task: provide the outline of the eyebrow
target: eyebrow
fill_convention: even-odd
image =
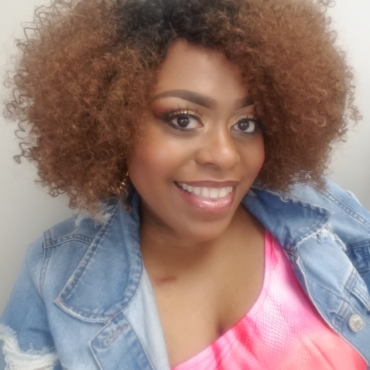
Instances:
[[[176,97],[193,103],[210,109],[215,109],[217,106],[217,101],[214,99],[198,93],[192,91],[186,90],[169,90],[161,93],[155,96],[152,101],[162,98],[169,97]],[[246,97],[241,99],[236,100],[235,105],[235,111],[249,106],[254,104],[250,97]]]

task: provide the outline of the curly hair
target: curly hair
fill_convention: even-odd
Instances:
[[[242,79],[255,103],[258,117],[263,122],[266,159],[258,179],[264,185],[276,190],[286,190],[295,181],[319,184],[334,140],[344,140],[347,123],[361,118],[353,103],[354,95],[353,75],[343,53],[335,44],[335,34],[330,27],[330,20],[326,15],[328,1],[298,0],[53,0],[50,6],[37,8],[32,25],[25,28],[25,38],[17,41],[21,52],[14,75],[8,78],[13,94],[7,105],[8,116],[20,123],[22,156],[36,162],[41,183],[49,187],[51,194],[67,193],[70,198],[70,206],[91,209],[103,198],[111,196],[119,185],[126,171],[126,160],[135,144],[141,120],[148,109],[151,91],[169,46],[175,39],[182,38],[191,43],[220,51],[242,71]]]

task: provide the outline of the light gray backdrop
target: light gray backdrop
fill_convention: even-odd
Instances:
[[[46,229],[69,216],[72,212],[66,206],[66,199],[49,197],[44,189],[35,184],[36,172],[32,166],[25,162],[21,165],[17,165],[12,158],[17,152],[17,145],[13,133],[16,125],[6,122],[0,116],[0,282],[0,313],[9,296],[24,256],[27,245],[34,240]],[[370,25],[368,17],[370,13],[370,0],[337,0],[337,6],[329,11],[333,18],[335,27],[339,32],[339,42],[348,54],[356,73],[357,81],[357,102],[365,118],[348,136],[348,142],[337,149],[333,157],[330,176],[343,187],[353,191],[365,206],[370,210],[370,170],[369,166],[370,148]],[[31,20],[35,5],[44,3],[40,0],[0,0],[0,79],[4,79],[5,71],[9,65],[9,57],[14,51],[14,38],[22,33],[19,23]],[[0,98],[4,98],[5,89],[1,87]]]

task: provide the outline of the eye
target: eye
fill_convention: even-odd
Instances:
[[[175,126],[177,126],[181,129],[194,129],[198,127],[199,125],[198,121],[194,117],[187,115],[181,115],[171,119],[171,123]]]
[[[199,115],[195,112],[189,111],[179,111],[177,112],[171,112],[164,115],[162,119],[173,128],[184,131],[188,131],[196,129],[202,127],[201,119]]]
[[[232,129],[238,132],[250,134],[252,134],[256,132],[258,128],[258,125],[256,119],[251,117],[244,117],[232,126]]]

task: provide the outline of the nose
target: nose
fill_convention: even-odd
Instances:
[[[240,156],[234,141],[229,132],[225,127],[219,129],[211,130],[207,133],[205,133],[202,141],[201,146],[196,155],[196,162],[201,165],[213,167],[220,170],[228,170],[232,168],[240,162]]]

